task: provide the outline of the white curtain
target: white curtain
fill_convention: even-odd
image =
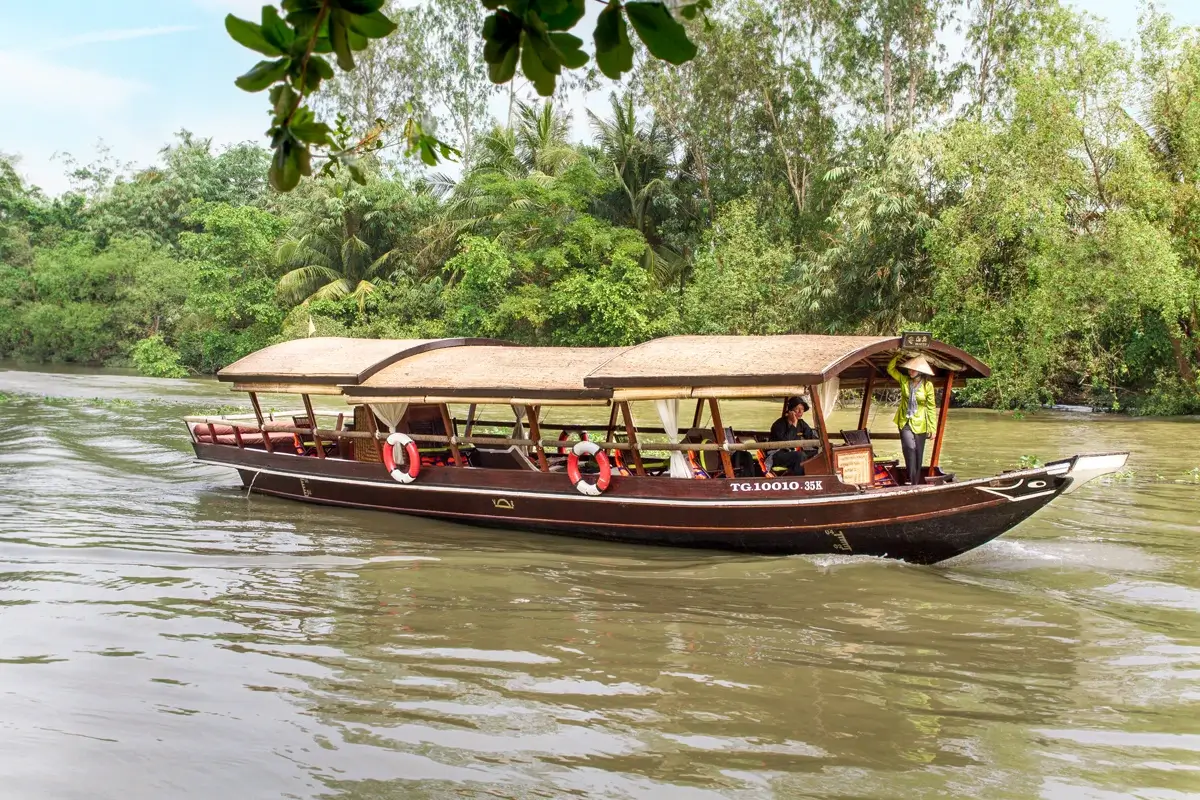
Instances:
[[[389,432],[395,431],[399,423],[403,417],[409,404],[396,402],[398,403],[381,403],[371,404],[371,408],[376,417],[384,424]]]
[[[516,439],[525,439],[524,426],[523,422],[525,418],[525,407],[520,405],[511,405],[515,415],[516,421],[513,438]]]
[[[838,377],[833,377],[818,385],[817,389],[823,414],[824,414],[827,420],[832,414],[836,406],[839,394],[840,380]]]
[[[672,443],[679,443],[682,438],[678,430],[679,399],[660,399],[655,401],[655,405],[668,440]],[[693,475],[684,452],[680,451],[671,451],[670,456],[670,478],[692,478]]]

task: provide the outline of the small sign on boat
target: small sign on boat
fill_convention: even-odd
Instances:
[[[928,332],[910,332],[902,332],[901,349],[923,349],[928,348],[933,340],[932,334]]]

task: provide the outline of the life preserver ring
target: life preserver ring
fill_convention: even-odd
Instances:
[[[419,475],[421,464],[421,457],[416,443],[406,434],[394,431],[386,440],[386,444],[381,453],[384,465],[393,479],[404,484],[412,483]],[[403,452],[406,462],[406,469],[397,468],[397,457]]]
[[[608,487],[611,480],[611,469],[608,457],[596,443],[585,440],[576,443],[569,454],[567,464],[567,474],[570,481],[580,493],[589,496],[600,496]],[[594,458],[599,469],[598,479],[594,484],[586,481],[580,473],[579,464],[579,457],[590,456]]]
[[[569,443],[569,434],[573,432],[579,434],[579,441],[589,441],[589,436],[585,429],[577,427],[567,427],[562,430],[558,438],[559,443]],[[560,445],[557,452],[562,456],[570,452],[570,448]]]

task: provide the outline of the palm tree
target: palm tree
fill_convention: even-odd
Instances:
[[[674,174],[681,173],[675,161],[676,141],[667,128],[653,119],[648,123],[639,121],[631,91],[622,96],[610,95],[611,115],[606,119],[588,111],[597,147],[610,164],[620,186],[620,197],[602,199],[595,210],[616,224],[636,228],[648,241],[642,262],[663,286],[678,284],[681,292],[690,268],[689,258],[682,250],[667,243],[659,232],[660,219],[653,204],[655,197],[673,192]]]
[[[326,197],[321,198],[285,235],[275,253],[280,266],[291,268],[277,281],[280,294],[292,302],[305,304],[315,299],[339,299],[354,296],[362,311],[367,296],[376,289],[378,281],[391,278],[404,267],[399,258],[399,251],[393,248],[394,234],[389,223],[390,208],[375,206],[361,189],[337,183]]]
[[[427,244],[420,255],[424,261],[436,261],[449,254],[462,234],[482,230],[509,211],[519,207],[532,207],[532,200],[511,191],[515,182],[526,181],[542,184],[550,182],[583,156],[568,140],[571,116],[552,101],[534,105],[522,102],[517,104],[514,125],[508,128],[498,126],[476,140],[473,166],[457,183],[444,175],[434,175],[431,189],[447,200],[441,217],[422,232]],[[520,244],[530,246],[534,241],[521,238]],[[520,238],[521,232],[505,232]]]

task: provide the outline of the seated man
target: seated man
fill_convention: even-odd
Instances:
[[[769,436],[770,441],[814,440],[819,438],[817,433],[802,417],[809,409],[808,403],[800,397],[789,397],[786,402],[784,414],[772,425]],[[797,474],[800,464],[812,454],[789,448],[773,450],[767,457],[768,474],[773,466],[786,467],[790,474]]]

